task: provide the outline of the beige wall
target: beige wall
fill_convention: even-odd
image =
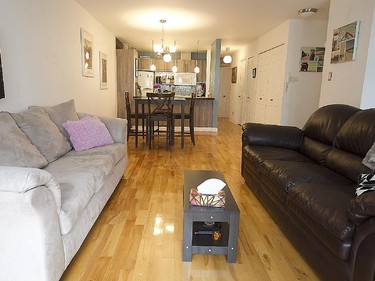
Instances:
[[[24,110],[31,104],[46,105],[51,105],[75,98],[77,110],[101,115],[116,116],[116,76],[115,37],[87,12],[73,0],[28,0],[6,1],[2,0],[0,12],[0,46],[2,57],[6,98],[0,101],[0,110],[14,112]],[[80,48],[80,27],[93,34],[94,43],[93,52],[94,78],[88,78],[82,77]],[[99,69],[99,51],[105,52],[108,56],[108,90],[100,90]]]

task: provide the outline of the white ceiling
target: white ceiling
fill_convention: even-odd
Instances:
[[[172,44],[175,39],[177,43],[177,51],[196,51],[199,40],[199,50],[210,49],[211,44],[218,38],[222,38],[222,52],[228,46],[231,52],[235,51],[289,19],[302,19],[298,14],[299,9],[310,7],[319,9],[317,13],[307,20],[327,19],[329,11],[329,0],[200,0],[158,0],[75,0],[90,13],[112,33],[122,41],[128,43],[129,47],[133,47],[141,51],[150,51],[152,42],[160,43],[161,35],[161,28],[160,19],[166,19],[165,30],[165,38],[166,44]]]

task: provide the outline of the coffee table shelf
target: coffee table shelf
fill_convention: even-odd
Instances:
[[[227,263],[235,263],[237,255],[238,233],[240,212],[227,184],[224,188],[226,203],[224,208],[190,206],[189,201],[190,189],[195,188],[201,183],[210,178],[217,178],[225,181],[223,173],[215,171],[201,171],[189,170],[184,172],[184,219],[183,242],[183,261],[192,261],[192,254],[208,254],[227,255]],[[194,234],[196,230],[200,228],[205,221],[213,221],[222,225],[222,234],[221,239],[216,241],[209,235]]]

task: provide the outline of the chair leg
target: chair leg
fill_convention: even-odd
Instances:
[[[194,124],[193,120],[190,120],[189,124],[190,130],[191,140],[193,144],[194,145],[195,145],[195,141],[194,128]]]

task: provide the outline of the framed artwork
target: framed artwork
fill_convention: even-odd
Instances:
[[[232,83],[236,83],[237,79],[237,67],[233,67],[232,70],[232,74],[231,81]]]
[[[93,66],[93,36],[89,33],[83,29],[81,27],[81,47],[82,67],[82,75],[85,77],[94,77]]]
[[[323,70],[324,58],[325,52],[325,48],[323,47],[302,47],[301,49],[300,66],[300,72],[322,72]]]
[[[2,64],[1,53],[1,49],[0,51],[0,99],[5,98],[5,91],[4,86]]]
[[[333,34],[332,47],[331,59],[331,63],[340,63],[344,62],[353,61],[356,59],[356,54],[357,50],[360,21],[356,21],[349,24],[333,30]]]
[[[101,52],[99,53],[100,67],[100,89],[108,89],[107,82],[108,77],[107,74],[108,66],[107,54]]]

